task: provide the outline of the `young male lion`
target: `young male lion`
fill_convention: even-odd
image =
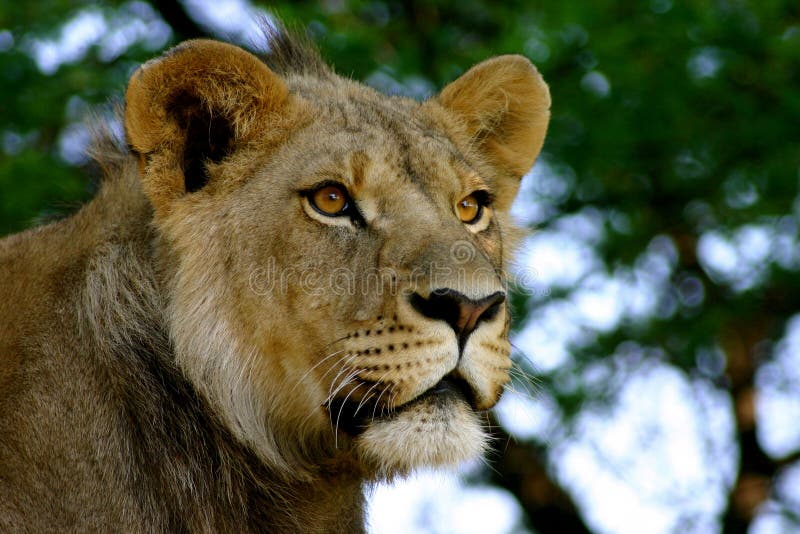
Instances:
[[[94,153],[108,174],[97,196],[72,218],[0,240],[0,531],[245,532],[351,532],[363,530],[363,484],[418,468],[454,464],[481,454],[487,438],[479,414],[495,405],[509,376],[508,312],[502,275],[508,249],[508,211],[522,175],[532,166],[545,138],[550,102],[547,86],[527,58],[504,55],[478,64],[425,103],[385,95],[333,73],[310,47],[278,31],[264,61],[235,46],[207,40],[187,41],[138,69],[129,80],[125,110],[126,151],[99,144]]]

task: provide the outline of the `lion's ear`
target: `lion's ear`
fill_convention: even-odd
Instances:
[[[139,68],[130,79],[126,94],[125,127],[129,145],[140,157],[140,170],[145,192],[158,212],[167,212],[172,201],[186,193],[202,189],[209,180],[208,164],[218,162],[230,154],[237,144],[252,138],[267,126],[270,118],[275,117],[285,104],[288,92],[285,83],[253,55],[236,46],[208,40],[194,40],[185,42]]]
[[[465,130],[471,144],[476,143],[491,163],[512,176],[519,178],[531,168],[543,145],[550,114],[550,97],[548,87],[535,67],[525,57],[517,55],[504,55],[481,62],[444,88],[436,100],[458,118]]]

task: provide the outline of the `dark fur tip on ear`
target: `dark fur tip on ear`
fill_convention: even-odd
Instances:
[[[197,112],[187,115],[185,128],[186,138],[184,146],[182,166],[184,177],[185,192],[190,193],[198,191],[204,187],[210,179],[207,164],[220,162],[230,153],[233,135],[231,123],[223,117],[212,113],[206,109],[200,108]]]
[[[286,106],[289,91],[283,80],[254,55],[234,45],[208,40],[195,40],[182,43],[141,67],[131,76],[126,94],[125,127],[128,143],[137,153],[149,155],[147,161],[142,164],[141,171],[145,191],[157,210],[167,211],[171,201],[186,193],[201,190],[209,181],[208,164],[221,161],[233,151],[236,145],[263,133]]]

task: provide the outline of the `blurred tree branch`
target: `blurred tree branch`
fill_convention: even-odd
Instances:
[[[496,420],[492,419],[492,440],[500,457],[491,460],[490,479],[492,483],[507,490],[516,496],[525,512],[528,525],[540,534],[579,534],[590,533],[570,496],[554,480],[545,466],[546,450],[535,445],[519,441],[504,430]]]
[[[210,37],[209,32],[197,23],[188,13],[185,8],[183,3],[175,0],[150,0],[151,5],[157,10],[172,29],[178,42],[188,39],[204,37]]]
[[[764,450],[757,436],[755,372],[761,362],[756,360],[757,346],[761,341],[770,337],[770,331],[775,319],[769,312],[764,317],[736,325],[722,333],[721,338],[728,361],[728,376],[730,383],[730,390],[734,403],[734,410],[740,456],[739,467],[736,480],[731,491],[728,505],[722,520],[724,534],[746,534],[760,506],[771,497],[772,486],[781,470],[800,459],[800,451],[778,459],[770,457]]]

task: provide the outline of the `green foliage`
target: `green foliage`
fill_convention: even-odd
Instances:
[[[85,159],[66,161],[62,156],[61,144],[69,128],[75,129],[91,119],[90,106],[98,106],[99,113],[121,97],[128,76],[134,67],[154,54],[137,43],[115,57],[102,60],[97,46],[90,46],[84,55],[62,65],[53,73],[42,72],[37,66],[33,52],[36,41],[57,40],[63,33],[62,24],[88,8],[109,18],[124,16],[125,12],[111,3],[101,6],[91,3],[50,1],[30,3],[7,2],[0,5],[0,124],[0,236],[23,229],[34,223],[70,211],[74,205],[89,198],[92,191],[91,182]]]

